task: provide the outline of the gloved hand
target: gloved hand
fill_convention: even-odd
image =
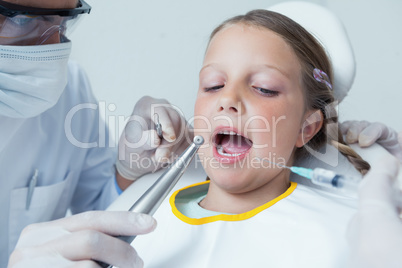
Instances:
[[[341,130],[343,135],[346,135],[346,142],[350,144],[358,142],[361,147],[368,147],[376,142],[382,146],[401,161],[402,161],[402,132],[398,134],[396,131],[388,127],[381,123],[372,123],[365,121],[346,121],[341,124]]]
[[[350,267],[357,268],[401,267],[402,261],[402,223],[399,217],[398,209],[391,197],[391,193],[395,191],[394,183],[398,173],[399,163],[394,157],[387,155],[379,162],[373,164],[371,169],[364,178],[359,188],[359,208],[357,213],[352,220],[349,226],[347,235],[351,246],[351,263]]]
[[[97,260],[120,267],[143,267],[143,262],[131,245],[111,236],[124,235],[130,236],[148,233],[154,230],[156,226],[156,221],[150,216],[132,212],[102,211],[91,211],[58,220],[36,224],[29,225],[24,229],[12,254],[11,254],[8,267],[11,268],[30,267],[34,268],[39,267],[98,267],[93,260]]]
[[[121,176],[129,180],[135,180],[145,174],[157,171],[164,164],[172,161],[192,142],[193,134],[191,130],[180,110],[163,99],[155,99],[146,95],[138,101],[135,106],[131,117],[120,137],[118,159],[116,163],[116,169]],[[157,119],[162,126],[162,132],[163,138],[159,137],[155,129]]]

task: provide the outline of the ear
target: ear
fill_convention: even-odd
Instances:
[[[321,128],[323,124],[323,115],[321,111],[322,110],[313,110],[306,112],[306,113],[304,117],[304,121],[300,130],[298,138],[296,142],[296,147],[300,148],[301,147],[303,146],[315,136]]]

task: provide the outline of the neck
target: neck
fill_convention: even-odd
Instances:
[[[211,177],[210,185],[206,197],[200,202],[200,206],[208,210],[229,213],[238,214],[247,212],[256,208],[276,198],[282,194],[288,189],[290,184],[289,179],[289,171],[283,169],[283,171],[263,185],[255,189],[242,192],[232,193],[224,190],[217,185]]]

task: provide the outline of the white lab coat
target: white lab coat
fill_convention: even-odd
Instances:
[[[116,158],[116,149],[108,146],[108,131],[104,126],[103,119],[99,119],[99,112],[87,78],[77,64],[69,62],[68,83],[64,92],[55,106],[38,116],[27,119],[16,119],[0,116],[0,213],[0,267],[6,267],[9,256],[15,246],[21,231],[28,224],[52,220],[63,217],[69,208],[74,213],[90,210],[104,209],[118,196],[114,184],[114,177],[115,171],[113,165]],[[37,184],[34,190],[29,210],[25,210],[29,183],[35,169],[39,170]],[[80,148],[79,142],[95,147],[91,148]],[[77,110],[72,117],[73,112],[68,113],[72,108]],[[85,106],[76,106],[83,103]]]

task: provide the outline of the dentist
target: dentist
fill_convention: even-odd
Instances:
[[[70,28],[79,21],[80,17],[90,12],[91,7],[82,0],[0,0],[0,213],[0,267],[34,267],[54,267],[86,264],[97,265],[91,260],[98,260],[122,267],[141,267],[141,260],[131,246],[113,237],[117,235],[135,235],[151,232],[155,227],[157,222],[150,216],[126,212],[89,211],[104,209],[118,196],[118,192],[125,189],[137,178],[149,170],[136,169],[133,174],[126,159],[118,161],[121,170],[128,174],[124,177],[114,168],[117,156],[114,146],[109,145],[106,126],[99,116],[97,102],[92,92],[87,77],[77,64],[69,60],[72,45],[68,37]],[[174,114],[169,119],[161,118],[161,123],[171,128],[165,128],[163,137],[172,137],[175,126],[169,122],[178,116]],[[124,150],[129,141],[135,140],[135,130],[124,131]],[[139,157],[152,157],[150,153],[141,149],[132,149]],[[145,98],[139,102],[149,107],[149,102],[163,103],[167,101]],[[69,208],[76,215],[63,219]],[[142,111],[137,108],[133,111],[140,116]],[[153,119],[144,117],[147,123],[151,123]]]

